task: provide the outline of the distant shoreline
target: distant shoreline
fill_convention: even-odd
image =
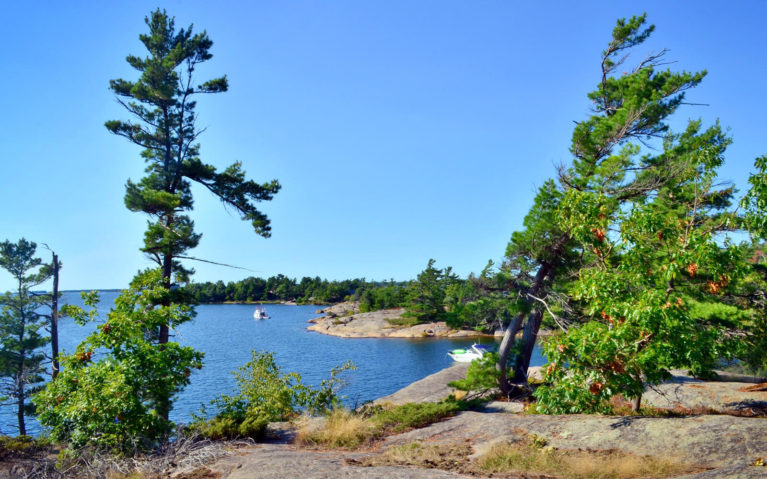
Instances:
[[[266,304],[289,305],[315,306],[326,307],[341,303],[325,303],[321,302],[299,303],[295,301],[275,300],[261,300],[257,301],[234,301],[212,302],[201,302],[197,304],[213,305],[232,304],[249,305]],[[60,293],[75,293],[90,292],[94,291],[98,293],[120,293],[125,289],[76,289],[74,290],[61,290]],[[35,293],[44,293],[49,294],[49,291],[38,291]]]

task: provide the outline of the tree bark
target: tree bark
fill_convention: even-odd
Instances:
[[[24,302],[27,300],[26,293],[23,288],[21,279],[19,279],[19,285],[20,317],[19,338],[18,336],[19,346],[19,352],[18,369],[16,375],[15,391],[17,398],[17,415],[19,435],[26,435],[26,431],[24,413],[25,388],[24,373],[25,353],[24,342],[24,334],[26,327],[26,318],[24,312]]]
[[[19,431],[19,435],[26,435],[25,421],[24,414],[24,402],[25,398],[24,393],[24,387],[21,376],[23,374],[20,372],[17,376],[17,383],[20,383],[18,389],[19,396],[17,402],[17,416]]]
[[[510,392],[510,385],[507,376],[507,366],[509,355],[517,334],[521,327],[524,316],[521,312],[515,316],[506,329],[499,349],[499,362],[495,365],[499,373],[498,385],[501,392],[504,396],[508,396]]]
[[[58,311],[59,279],[59,263],[58,256],[52,252],[53,268],[53,286],[51,302],[51,312],[50,329],[51,337],[52,371],[52,379],[55,380],[59,372],[60,368],[58,356],[59,355],[58,332]]]
[[[163,391],[161,391],[156,399],[157,403],[156,406],[158,415],[166,421],[169,419],[170,405],[170,396]],[[172,262],[173,258],[172,254],[165,254],[163,257],[163,281],[166,288],[170,289],[172,273]],[[163,345],[169,342],[169,324],[162,324],[159,329],[159,333],[158,342],[161,348],[165,348]],[[169,306],[169,304],[166,300],[162,306]]]
[[[638,412],[640,408],[641,404],[642,395],[640,394],[632,400],[632,411],[634,412]]]
[[[522,385],[527,384],[529,366],[539,330],[542,322],[542,312],[539,308],[531,312],[529,316],[523,332],[522,342],[523,346],[515,362],[515,368],[513,380],[514,384]]]
[[[165,253],[163,257],[163,279],[164,287],[169,290],[171,286],[172,268],[172,262],[173,258],[172,254]],[[169,325],[165,324],[160,325],[158,342],[161,344],[166,344],[169,340]],[[162,306],[170,306],[166,301]]]
[[[524,314],[520,312],[509,325],[504,333],[504,336],[499,349],[499,361],[496,367],[500,374],[498,381],[499,388],[503,394],[508,395],[511,389],[507,376],[507,361],[516,335],[519,331]],[[538,270],[528,293],[533,295],[537,295],[547,277],[553,268],[546,262]],[[526,339],[532,339],[531,347],[524,343],[523,348],[523,352],[517,358],[517,365],[521,359],[528,365],[540,324],[540,319],[534,329],[528,334],[523,336],[523,341]],[[530,350],[526,359],[523,357],[524,351]],[[528,318],[529,323],[532,318]],[[527,377],[525,369],[525,379]],[[518,383],[515,378],[515,383]]]

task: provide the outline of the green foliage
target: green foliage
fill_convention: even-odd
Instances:
[[[31,394],[38,390],[44,379],[43,374],[45,370],[43,363],[45,357],[40,349],[50,341],[40,333],[44,323],[43,315],[38,311],[45,304],[46,296],[33,294],[31,289],[50,278],[50,270],[42,266],[42,260],[35,258],[36,244],[22,238],[16,244],[9,241],[0,242],[0,267],[10,273],[18,286],[16,290],[0,295],[0,398],[15,405],[19,435],[26,435],[25,415],[34,412],[28,400]]]
[[[525,221],[525,229],[512,235],[505,266],[513,278],[515,325],[525,325],[524,346],[515,366],[524,375],[545,312],[563,328],[570,324],[566,340],[549,347],[546,354],[560,366],[551,381],[572,381],[560,394],[581,394],[592,386],[607,394],[617,390],[638,396],[642,382],[660,380],[670,364],[687,364],[701,374],[709,370],[721,344],[714,329],[682,311],[687,300],[702,296],[700,279],[707,277],[712,289],[720,289],[735,251],[717,246],[716,233],[734,225],[732,215],[721,212],[729,205],[733,189],[713,189],[711,179],[730,140],[717,125],[702,130],[700,121],[691,121],[682,133],[676,134],[669,131],[667,120],[684,102],[686,91],[700,84],[706,73],[663,70],[665,50],[647,56],[632,68],[621,67],[631,51],[647,39],[655,27],[645,27],[645,15],[618,20],[607,48],[602,52],[601,77],[597,89],[588,95],[595,113],[575,126],[571,141],[572,166],[560,169],[558,181],[549,181],[542,186]],[[694,339],[689,346],[713,348],[698,353],[686,347],[675,353],[661,346],[666,339]],[[676,278],[684,275],[687,268],[703,271],[694,288],[680,289]],[[627,384],[624,373],[604,372],[610,351],[619,355],[620,366],[635,379]],[[514,341],[509,330],[500,355],[504,357]],[[631,348],[637,349],[628,364],[623,356]],[[578,326],[595,321],[602,326]],[[566,361],[570,367],[567,373],[561,372]],[[559,346],[570,352],[563,357]]]
[[[749,176],[750,189],[744,197],[741,204],[745,209],[745,221],[747,229],[755,236],[763,240],[767,239],[767,155],[755,159],[756,172]]]
[[[250,277],[240,281],[225,283],[221,281],[215,282],[191,283],[185,287],[191,296],[199,303],[244,302],[277,301],[295,301],[301,304],[324,304],[341,302],[353,295],[358,297],[361,290],[368,290],[377,291],[379,286],[375,283],[366,283],[364,279],[356,279],[337,281],[329,281],[324,279],[304,277],[299,281],[280,274],[266,279],[262,278]]]
[[[407,294],[408,290],[405,283],[398,283],[393,280],[378,283],[363,283],[354,296],[360,300],[360,312],[366,312],[407,306]]]
[[[545,412],[604,412],[610,409],[605,400],[618,393],[628,398],[641,398],[646,384],[656,384],[669,378],[671,368],[688,368],[697,376],[710,376],[719,359],[733,354],[732,344],[725,332],[741,325],[745,317],[726,306],[717,304],[733,282],[744,274],[742,249],[718,240],[717,234],[728,228],[728,215],[719,211],[729,205],[732,189],[714,190],[715,169],[721,164],[723,151],[729,142],[716,127],[700,134],[695,122],[681,135],[669,135],[663,152],[668,158],[678,155],[675,181],[667,180],[652,199],[634,202],[629,210],[606,212],[598,206],[606,202],[601,194],[568,190],[560,208],[559,222],[566,225],[585,251],[594,251],[594,260],[583,266],[570,291],[588,318],[586,325],[569,327],[567,333],[546,344],[545,351],[550,362],[545,379],[552,384],[537,389],[538,409]],[[612,238],[596,235],[593,231],[609,221],[620,229]]]
[[[376,413],[372,418],[378,429],[388,432],[398,433],[411,429],[423,427],[447,417],[451,416],[467,407],[467,403],[450,399],[437,403],[409,403],[397,406],[391,409],[383,409]]]
[[[471,362],[467,370],[465,379],[450,382],[448,386],[464,391],[476,393],[480,395],[492,389],[497,387],[499,374],[496,365],[499,360],[499,356],[497,353],[489,352],[484,354],[482,358]]]
[[[302,383],[300,374],[293,372],[283,374],[276,362],[273,353],[252,351],[252,360],[234,372],[238,390],[234,395],[222,395],[211,403],[218,411],[212,419],[206,419],[204,410],[193,426],[205,436],[215,439],[241,437],[261,438],[269,422],[290,420],[297,416],[299,411],[305,411],[311,414],[320,414],[326,412],[339,405],[338,391],[344,384],[342,375],[345,371],[357,369],[349,362],[333,369],[329,379],[323,380],[318,388],[314,389]]]
[[[159,8],[144,20],[150,32],[139,36],[148,53],[147,58],[129,55],[125,61],[141,75],[136,81],[117,79],[110,81],[110,89],[115,93],[118,102],[134,117],[133,121],[110,120],[105,123],[107,130],[142,148],[141,156],[146,164],[146,175],[137,182],[127,180],[124,202],[129,211],[145,213],[149,217],[142,250],[161,268],[162,284],[169,290],[173,284],[187,283],[193,271],[181,265],[180,259],[195,259],[184,256],[186,252],[198,245],[201,235],[194,232],[194,223],[188,214],[193,208],[192,182],[202,186],[252,225],[256,233],[267,238],[271,233],[270,220],[255,206],[258,202],[271,200],[281,187],[276,180],[262,184],[247,179],[239,161],[221,170],[201,160],[198,139],[203,130],[197,127],[196,100],[197,96],[228,91],[228,82],[225,76],[199,83],[194,78],[195,71],[212,57],[210,51],[213,43],[205,32],[193,34],[192,27],[176,30],[174,18]],[[171,322],[160,322],[153,325],[158,329],[147,334],[161,344],[169,343]],[[156,411],[166,423],[171,407],[170,396],[156,398]],[[171,300],[166,296],[157,298],[162,309],[168,309]],[[176,299],[185,304],[192,304],[191,296],[179,294]],[[172,393],[169,388],[159,388],[159,393]]]
[[[414,318],[418,323],[443,320],[445,316],[445,301],[447,289],[458,280],[452,272],[452,268],[448,267],[443,270],[434,268],[435,260],[430,259],[425,270],[418,275],[416,280],[409,285],[407,296],[406,316]]]
[[[34,457],[38,452],[46,451],[51,447],[51,443],[47,438],[43,437],[37,438],[25,435],[15,436],[16,437],[4,436],[0,436],[0,461],[7,461],[13,458],[26,457]]]
[[[202,131],[196,127],[196,95],[218,93],[229,90],[225,75],[196,85],[193,72],[203,63],[211,59],[210,49],[213,43],[205,32],[193,34],[192,27],[176,30],[174,19],[158,8],[145,20],[150,32],[139,36],[150,56],[143,58],[129,54],[126,61],[141,74],[137,81],[118,79],[110,81],[110,87],[119,101],[139,122],[112,120],[104,124],[109,131],[143,148],[142,156],[147,165],[147,175],[136,183],[129,180],[126,185],[125,205],[132,211],[146,213],[151,219],[144,237],[144,251],[165,267],[165,277],[168,282],[171,260],[197,245],[200,235],[193,232],[193,221],[181,212],[191,210],[193,206],[191,182],[199,183],[252,224],[258,234],[267,237],[271,234],[269,219],[254,206],[255,202],[270,200],[280,187],[276,180],[262,185],[246,179],[240,163],[235,163],[221,171],[199,159],[200,146],[196,141]],[[182,276],[187,272],[177,262],[172,269]]]
[[[117,299],[105,322],[83,341],[72,354],[62,356],[62,370],[56,381],[52,382],[34,398],[41,424],[48,428],[53,439],[66,442],[75,449],[88,445],[131,453],[153,447],[170,433],[173,424],[157,411],[168,398],[172,398],[188,384],[192,369],[202,367],[203,354],[175,343],[159,344],[153,338],[160,324],[177,326],[191,319],[194,313],[180,290],[170,290],[163,285],[162,271],[155,269],[139,273]],[[70,306],[67,311],[81,324],[96,319],[97,294],[83,293],[86,304],[94,309],[86,311]]]

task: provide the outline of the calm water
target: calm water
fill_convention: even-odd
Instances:
[[[197,308],[198,315],[193,322],[182,325],[176,333],[175,340],[205,353],[204,369],[192,372],[191,383],[176,399],[170,418],[178,422],[188,422],[192,413],[222,393],[232,393],[235,383],[231,372],[251,359],[251,350],[273,352],[283,372],[295,371],[301,374],[304,382],[313,385],[328,377],[331,369],[349,360],[353,361],[358,370],[348,373],[349,385],[341,392],[347,405],[352,406],[390,394],[415,381],[449,366],[454,362],[445,354],[449,349],[470,346],[474,339],[437,339],[433,338],[413,339],[340,338],[307,331],[307,320],[320,316],[315,313],[319,306],[265,305],[270,319],[259,321],[253,320],[254,305],[202,305]],[[60,346],[62,350],[73,351],[78,343],[94,329],[96,325],[78,326],[68,317],[60,323]],[[0,412],[0,432],[12,434],[15,417],[12,408],[4,407]],[[103,315],[111,306],[118,293],[103,292],[99,309]],[[63,300],[72,304],[81,304],[79,293],[65,293]],[[531,365],[543,364],[543,359],[536,350]],[[35,434],[40,429],[31,418],[27,427]],[[490,343],[493,339],[483,338],[482,342]]]

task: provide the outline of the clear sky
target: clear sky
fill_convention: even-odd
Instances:
[[[463,275],[482,270],[488,259],[501,260],[511,232],[520,227],[537,187],[555,172],[555,164],[568,163],[571,128],[590,113],[587,95],[599,80],[599,58],[617,18],[645,12],[658,29],[640,52],[669,48],[674,69],[710,71],[703,85],[690,92],[687,100],[708,106],[687,106],[677,113],[674,124],[680,129],[689,118],[703,118],[706,125],[720,118],[734,139],[721,175],[743,190],[755,157],[767,153],[766,120],[767,37],[764,33],[767,3],[759,1],[528,2],[492,1],[182,1],[155,2],[5,2],[0,13],[0,30],[5,38],[0,79],[0,239],[25,238],[52,246],[63,260],[61,289],[122,288],[148,262],[140,251],[146,218],[126,210],[122,201],[127,178],[140,179],[144,166],[138,148],[105,131],[105,120],[127,118],[108,89],[108,79],[138,77],[124,61],[127,54],[145,55],[137,36],[147,30],[142,19],[158,5],[176,17],[177,25],[206,29],[213,42],[214,58],[198,71],[201,80],[227,73],[231,91],[199,100],[200,125],[209,127],[201,139],[203,160],[221,167],[240,160],[251,178],[261,181],[277,178],[284,187],[274,200],[260,205],[272,220],[273,236],[265,240],[204,191],[195,189],[195,225],[204,238],[192,255],[249,269],[248,271],[195,263],[197,281],[276,275],[406,280],[415,276],[431,258]],[[0,291],[13,287],[9,275],[0,270]]]

